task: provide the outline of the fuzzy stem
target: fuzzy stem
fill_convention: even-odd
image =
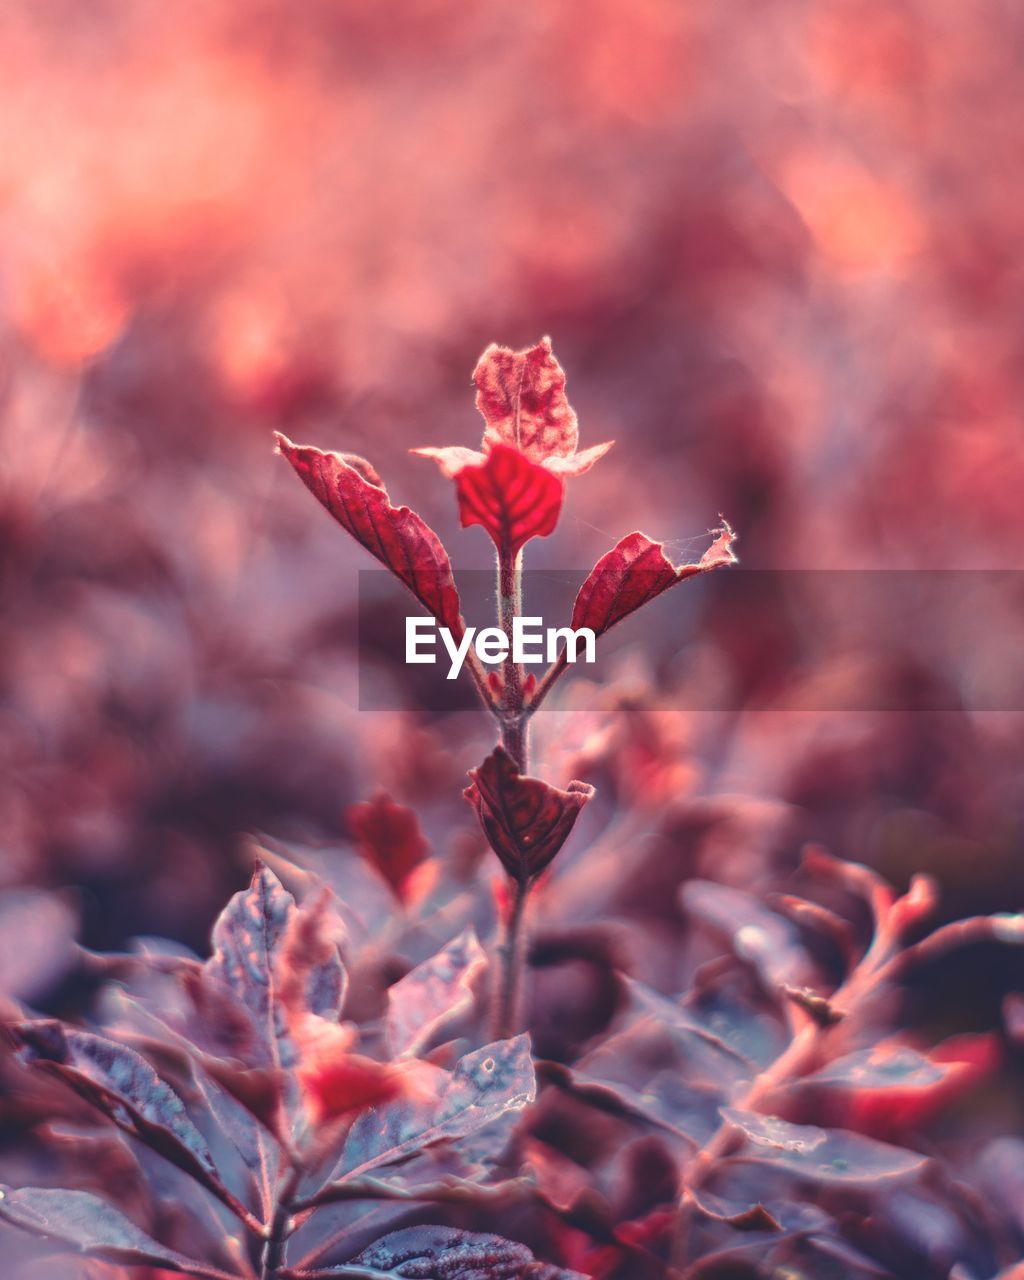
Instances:
[[[502,744],[509,753],[521,774],[526,772],[528,759],[527,740],[527,719],[525,714],[521,672],[513,653],[513,620],[522,613],[522,552],[514,555],[504,549],[499,552],[497,560],[498,625],[508,639],[508,648],[503,667],[503,689],[499,710]]]
[[[514,555],[502,547],[497,556],[498,623],[508,640],[508,649],[503,668],[503,689],[498,714],[501,742],[521,775],[527,773],[529,754],[529,714],[525,706],[521,671],[513,655],[513,620],[522,613],[522,552]],[[496,1040],[512,1036],[518,1024],[519,993],[524,965],[523,928],[530,885],[529,880],[510,880],[513,898],[500,951],[501,960],[494,1006],[493,1029]]]
[[[503,720],[500,726],[501,744],[512,759],[521,775],[527,773],[528,747],[528,719],[521,715],[509,720]]]

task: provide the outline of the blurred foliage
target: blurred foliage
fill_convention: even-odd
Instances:
[[[576,5],[560,0],[510,6],[410,0],[383,9],[346,0],[139,3],[48,1],[7,5],[1,17],[0,208],[3,307],[0,538],[0,874],[6,887],[79,885],[86,941],[114,946],[133,933],[160,933],[203,947],[216,907],[241,880],[240,831],[346,841],[346,809],[382,788],[418,808],[437,855],[468,871],[479,851],[459,783],[487,740],[474,713],[428,722],[356,712],[352,639],[358,552],[319,519],[271,455],[270,429],[371,455],[468,565],[487,563],[483,535],[455,536],[450,494],[404,447],[478,434],[465,386],[477,354],[493,337],[517,346],[553,332],[588,441],[618,438],[603,466],[575,485],[560,535],[536,546],[535,565],[588,565],[638,523],[682,551],[724,511],[740,532],[747,567],[1015,567],[1021,538],[1020,202],[1015,200],[1024,17],[995,0],[681,5],[672,0]],[[645,713],[634,682],[608,693],[598,713],[537,721],[552,764],[575,742],[614,808],[646,778],[644,833],[667,865],[739,881],[773,864],[792,865],[807,838],[905,878],[923,868],[943,882],[946,914],[1021,901],[1019,713],[806,713],[815,680],[950,680],[907,636],[905,669],[881,672],[864,642],[754,714]],[[714,671],[714,634],[687,652],[697,672]],[[752,680],[773,651],[746,631]],[[1009,598],[990,631],[1006,636],[1020,604]],[[997,673],[1017,662],[1011,642],[993,650]]]

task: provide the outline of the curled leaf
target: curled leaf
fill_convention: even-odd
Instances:
[[[594,793],[594,787],[575,780],[564,791],[539,779],[521,775],[507,752],[499,745],[477,769],[470,770],[471,786],[463,793],[476,811],[487,838],[509,876],[521,882],[533,879],[551,863],[569,835],[582,808]]]
[[[294,444],[280,433],[276,436],[279,450],[315,497],[356,540],[398,577],[437,620],[456,634],[461,634],[460,605],[448,555],[435,532],[409,507],[394,507],[376,473],[363,459],[349,461],[342,454]]]
[[[724,520],[711,545],[698,562],[674,566],[665,555],[663,546],[639,532],[629,534],[599,560],[578,592],[574,605],[571,624],[573,628],[590,627],[598,636],[666,590],[687,578],[737,562],[732,547],[736,536]]]
[[[553,354],[550,339],[546,337],[532,347],[517,352],[494,343],[482,353],[472,378],[477,388],[476,404],[485,421],[481,452],[457,446],[417,449],[412,452],[434,459],[449,478],[455,478],[464,467],[481,465],[496,446],[507,446],[559,476],[576,476],[588,471],[611,447],[611,441],[578,452],[578,422],[565,394],[565,374]]]

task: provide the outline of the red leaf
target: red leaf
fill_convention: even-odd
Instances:
[[[457,635],[461,634],[460,604],[447,553],[437,536],[421,518],[406,506],[395,508],[374,469],[363,459],[320,450],[311,446],[297,446],[278,432],[277,447],[316,498],[355,539],[405,583],[430,613]]]
[[[369,801],[351,805],[347,812],[347,819],[361,855],[377,869],[401,900],[408,890],[408,878],[429,853],[430,845],[421,832],[415,811],[393,801],[385,792],[379,792]]]
[[[313,1125],[355,1114],[395,1099],[401,1091],[401,1073],[392,1067],[346,1050],[351,1038],[343,1028],[332,1027],[337,1043],[322,1035],[317,1043],[304,1046],[303,1061],[297,1072]]]
[[[563,481],[513,448],[497,444],[480,465],[464,465],[455,475],[462,527],[481,524],[501,552],[514,557],[530,538],[546,536],[554,531],[559,517],[564,491]]]
[[[829,1103],[832,1123],[841,1122],[856,1131],[883,1138],[893,1138],[923,1125],[995,1070],[1000,1060],[998,1038],[992,1034],[952,1037],[925,1054],[894,1041],[883,1041],[873,1047],[848,1054],[799,1082],[799,1087],[822,1091]]]
[[[476,404],[485,421],[483,444],[485,450],[501,444],[514,447],[533,461],[549,465],[565,474],[582,474],[612,446],[608,443],[593,447],[582,454],[577,454],[578,434],[577,418],[565,395],[565,374],[552,352],[550,337],[546,337],[532,347],[516,352],[496,344],[489,346],[479,360],[472,376],[478,390]]]
[[[599,560],[578,593],[574,606],[571,625],[575,629],[586,625],[599,635],[669,588],[689,577],[736,562],[732,546],[736,536],[724,520],[711,546],[696,563],[673,566],[664,553],[663,544],[654,542],[639,531],[629,534]]]
[[[489,456],[502,449],[511,450],[559,477],[584,474],[611,448],[611,441],[578,452],[578,420],[565,395],[565,375],[552,352],[550,339],[545,337],[536,345],[518,352],[493,344],[482,354],[472,376],[478,390],[476,403],[485,421],[481,452],[458,446],[414,449],[414,453],[434,459],[448,478],[458,478],[467,467],[481,467]],[[478,519],[467,519],[460,492],[464,524],[488,522]]]
[[[520,881],[532,880],[550,864],[568,837],[583,806],[594,795],[594,787],[574,780],[564,791],[538,779],[521,776],[508,753],[499,745],[478,768],[470,771],[472,785],[463,793],[475,809],[488,840],[509,875]]]

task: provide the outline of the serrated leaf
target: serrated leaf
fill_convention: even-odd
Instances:
[[[574,605],[571,624],[573,628],[588,627],[600,635],[669,588],[688,578],[737,562],[732,546],[736,536],[726,522],[715,532],[714,541],[698,562],[674,566],[665,555],[663,546],[637,531],[627,535],[599,560],[578,592]]]
[[[537,1261],[527,1247],[496,1235],[472,1233],[448,1226],[414,1226],[390,1233],[367,1248],[354,1260],[355,1264],[370,1268],[383,1276],[414,1277],[418,1280],[586,1280],[579,1274]],[[319,1273],[344,1275],[346,1269],[342,1266]]]
[[[460,606],[449,558],[438,536],[420,517],[406,506],[394,507],[374,471],[353,464],[340,454],[308,446],[298,446],[279,433],[277,439],[279,450],[315,497],[356,540],[399,578],[441,624],[461,634]]]
[[[435,1097],[424,1100],[406,1096],[358,1117],[351,1128],[334,1175],[343,1181],[406,1158],[434,1143],[471,1134],[512,1110],[520,1110],[534,1100],[537,1091],[528,1035],[521,1035],[512,1039],[496,1042],[461,1058],[450,1076],[442,1073]]]
[[[792,1124],[778,1118],[732,1108],[722,1108],[721,1116],[747,1140],[748,1153],[745,1157],[784,1168],[806,1179],[820,1183],[867,1184],[886,1179],[903,1177],[922,1171],[928,1160],[919,1153],[842,1130]]]
[[[388,989],[388,1009],[386,1017],[386,1036],[392,1056],[415,1056],[434,1038],[439,1030],[472,1007],[474,982],[487,965],[487,958],[471,925],[434,956],[423,962]]]
[[[584,804],[594,795],[594,787],[574,780],[564,791],[540,779],[522,775],[506,751],[499,745],[477,769],[470,770],[471,786],[463,793],[475,810],[488,840],[508,874],[523,883],[537,876],[550,864],[568,837]]]
[[[576,452],[578,441],[578,423],[565,392],[565,374],[553,354],[550,339],[546,337],[532,347],[517,351],[492,343],[482,354],[473,372],[473,381],[477,388],[476,405],[485,421],[484,446],[510,444],[538,462],[552,456],[566,457]]]
[[[0,1218],[27,1231],[72,1246],[88,1256],[133,1266],[150,1266],[218,1280],[233,1280],[229,1273],[165,1247],[145,1233],[119,1211],[99,1197],[87,1192],[31,1187],[17,1189],[1,1186],[0,1191]]]

